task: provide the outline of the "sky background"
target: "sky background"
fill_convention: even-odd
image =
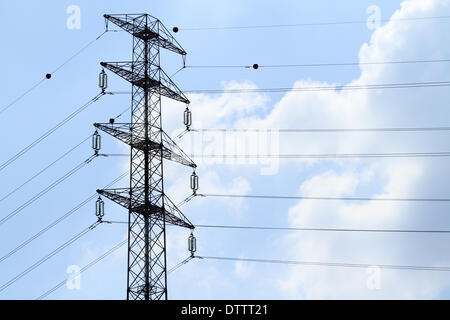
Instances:
[[[439,0],[379,1],[344,1],[238,1],[127,1],[48,1],[44,2],[0,1],[3,77],[1,81],[0,108],[6,105],[104,31],[104,13],[148,13],[159,18],[167,28],[180,27],[176,39],[188,53],[187,65],[216,65],[287,64],[442,59],[450,58],[449,19],[382,22],[376,30],[360,24],[229,30],[182,30],[191,27],[235,26],[366,20],[368,6],[379,6],[382,20],[450,15],[450,1]],[[447,87],[391,90],[224,94],[189,94],[195,128],[328,128],[448,126],[448,102],[450,97]],[[450,276],[445,272],[381,270],[378,290],[367,288],[370,271],[363,269],[329,268],[194,260],[168,276],[169,299],[251,299],[392,298],[445,299],[450,297]],[[275,174],[262,174],[265,163],[226,164],[215,161],[199,161],[200,193],[274,194],[287,195],[392,197],[448,197],[450,172],[446,158],[398,159],[280,160]],[[401,234],[333,233],[207,229],[195,230],[199,255],[354,263],[440,266],[450,266],[448,236],[444,234]],[[196,198],[180,209],[195,224],[217,224],[331,228],[449,229],[448,205],[440,203],[417,203],[288,201]],[[101,61],[125,61],[131,59],[131,36],[124,32],[106,34],[22,100],[0,115],[2,140],[0,163],[4,162],[99,92],[97,84]],[[359,65],[342,67],[263,69],[183,69],[172,78],[182,90],[237,88],[259,88],[439,81],[449,81],[450,63],[405,65]],[[98,158],[0,227],[0,253],[1,257],[128,169],[128,158]],[[363,153],[448,151],[448,133],[391,133],[279,134],[275,152],[284,153]],[[108,96],[102,98],[25,155],[0,172],[0,196],[4,195],[92,133],[94,122],[105,122],[119,114],[131,104],[129,95]],[[105,223],[0,293],[0,299],[34,299],[66,277],[69,265],[84,266],[126,237],[126,225]],[[0,286],[96,220],[92,201],[53,229],[0,264]],[[124,299],[126,295],[126,247],[82,274],[80,290],[58,289],[49,299]],[[89,140],[44,174],[0,204],[1,217],[5,216],[92,154]],[[164,166],[166,194],[176,203],[189,196],[189,169],[166,161]],[[191,133],[176,141],[188,152],[221,153],[216,147],[234,148],[220,141],[220,136]],[[169,227],[168,232],[168,268],[188,257],[187,240],[190,231]],[[184,105],[163,99],[162,110],[165,131],[174,137],[181,131]],[[161,65],[168,75],[175,73],[182,65],[181,57],[164,51]],[[105,199],[106,220],[127,220],[126,210]],[[81,29],[67,29],[67,7],[77,5],[81,10]],[[103,134],[103,153],[126,153],[128,148]],[[109,73],[109,91],[130,91],[130,86],[116,75]],[[129,121],[128,112],[119,121]],[[125,178],[117,186],[128,186]]]

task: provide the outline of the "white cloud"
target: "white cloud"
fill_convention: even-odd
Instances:
[[[241,279],[246,279],[253,275],[255,271],[254,265],[247,263],[249,262],[241,261],[236,261],[234,267],[234,271],[237,277]],[[246,258],[242,256],[241,256],[240,258]]]
[[[427,272],[381,270],[382,289],[370,290],[366,287],[367,277],[365,270],[301,267],[293,267],[289,273],[280,278],[280,290],[289,297],[306,298],[436,298],[450,283],[444,275]],[[312,93],[309,99],[312,124],[324,125],[318,118],[332,119],[334,127],[353,127],[355,122],[360,126],[376,127],[388,124],[405,125],[408,119],[415,121],[431,121],[431,116],[439,113],[441,102],[449,99],[446,90],[425,91],[425,88],[406,92],[361,92],[333,93],[332,100],[330,94]],[[442,168],[433,160],[401,159],[380,160],[368,170],[360,161],[349,164],[340,161],[340,169],[318,174],[302,184],[301,192],[307,194],[333,195],[358,194],[358,190],[367,190],[368,185],[374,197],[409,197],[428,191],[432,193],[440,190]],[[286,243],[296,243],[295,247],[285,251],[286,255],[299,260],[362,263],[448,265],[450,261],[437,254],[443,248],[435,245],[427,252],[417,237],[399,236],[360,234],[350,235],[305,233],[286,237]],[[336,202],[331,204],[303,200],[289,210],[292,226],[324,226],[350,228],[364,227],[377,228],[407,228],[411,226],[420,227],[425,215],[429,213],[423,206],[372,201],[357,203]],[[360,61],[391,61],[409,59],[435,58],[449,55],[448,34],[439,28],[439,23],[389,22],[374,33],[369,44],[364,44],[360,51]],[[353,82],[360,84],[445,80],[449,70],[446,65],[421,66],[414,68],[403,68],[390,65],[363,65],[361,77]],[[377,152],[426,150],[439,144],[412,139],[405,143],[405,139],[375,140],[374,136],[359,135],[355,140],[336,136],[324,143],[320,142],[320,147],[337,145],[339,151]],[[449,8],[449,1],[411,1],[403,2],[402,8],[393,15],[394,20],[422,16],[435,16]],[[297,97],[279,102],[274,113],[277,122],[289,111],[292,117],[294,104],[302,104],[305,98],[291,92]],[[302,117],[308,113],[301,109],[297,114]],[[437,181],[429,180],[427,176],[433,176]],[[412,114],[417,110],[419,115]]]

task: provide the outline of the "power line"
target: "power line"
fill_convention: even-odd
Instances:
[[[445,234],[450,233],[450,230],[432,230],[410,229],[360,229],[338,228],[321,228],[281,227],[254,226],[225,225],[220,225],[196,224],[195,227],[198,228],[208,228],[231,229],[260,230],[290,231],[307,231],[330,232],[359,232],[382,233],[428,233]]]
[[[18,102],[28,94],[38,87],[44,82],[45,82],[46,78],[43,78],[40,80],[24,92],[16,98],[13,101],[6,105],[1,109],[0,110],[0,115],[11,107]]]
[[[348,66],[371,65],[377,65],[400,64],[410,64],[433,63],[445,63],[450,62],[450,59],[424,59],[420,60],[407,60],[385,61],[363,62],[342,62],[320,63],[312,63],[290,64],[261,64],[239,65],[187,65],[183,68],[190,69],[212,69],[210,68],[219,69],[238,69],[242,68],[247,69],[272,68],[283,68],[314,67],[331,67]]]
[[[334,197],[312,196],[294,196],[272,195],[257,195],[235,194],[200,194],[199,192],[198,196],[207,197],[214,197],[237,198],[243,198],[266,199],[291,200],[314,200],[337,201],[375,201],[398,202],[450,202],[450,198],[393,198],[371,197]]]
[[[104,35],[109,31],[107,30],[106,30],[94,39],[84,46],[74,54],[65,61],[54,70],[50,73],[52,74],[56,73],[58,71],[70,62],[84,51],[94,43],[100,39]]]
[[[31,149],[41,142],[60,128],[92,104],[99,100],[102,96],[107,93],[101,92],[93,98],[72,113],[61,121],[56,125],[42,135],[31,143],[5,162],[0,165],[0,171],[4,170],[8,166],[19,158]]]
[[[232,89],[199,89],[185,90],[184,92],[188,94],[213,93],[231,94],[246,93],[268,93],[293,92],[305,92],[328,91],[351,90],[363,90],[386,89],[398,89],[419,88],[442,87],[446,87],[450,86],[450,81],[432,81],[430,82],[415,82],[395,83],[377,84],[355,85],[341,85],[319,86],[314,86],[291,88],[286,87],[272,88],[254,88]],[[117,95],[130,94],[130,91],[115,91],[107,93],[111,95]]]
[[[332,154],[289,154],[279,155],[275,154],[257,155],[251,155],[239,154],[235,155],[215,154],[194,154],[190,157],[197,158],[207,158],[240,159],[254,159],[267,158],[290,159],[305,159],[328,158],[410,158],[433,157],[450,157],[450,152],[406,152],[404,153],[372,153],[368,154],[358,153]],[[129,154],[102,154],[102,156],[109,157],[129,157]]]
[[[0,263],[7,259],[41,236],[48,231],[80,209],[93,200],[98,196],[96,192],[90,196],[77,205],[62,216],[55,220],[35,234],[7,253],[0,258]],[[128,171],[127,171],[109,183],[109,184],[104,187],[108,188],[128,175]]]
[[[333,25],[340,25],[363,24],[367,24],[367,19],[365,20],[336,21],[330,22],[318,22],[302,23],[280,24],[258,25],[236,26],[221,26],[199,27],[174,27],[173,30],[174,32],[183,31],[194,31],[217,30],[231,30],[254,29],[280,28],[295,27],[322,26]],[[408,18],[386,19],[378,19],[379,23],[387,22],[416,21],[431,20],[446,19],[450,18],[450,15],[445,15],[441,16],[417,17]]]
[[[0,109],[0,114],[1,114],[18,102],[48,79],[51,79],[51,76],[57,72],[71,61],[74,59],[89,47],[95,42],[101,38],[107,31],[105,31],[80,49],[66,60],[50,73],[49,73],[43,78],[34,85],[27,90],[12,101],[12,102]]]
[[[80,270],[76,275],[70,277],[70,280],[80,276],[84,272],[116,251],[126,244],[129,240],[127,239],[122,241],[100,256],[92,261],[82,268]],[[52,288],[39,296],[36,300],[41,300],[45,298],[49,295],[57,290],[66,284],[67,280],[68,279],[64,279]],[[194,258],[190,256],[179,263],[167,271],[169,274],[173,272],[177,269],[185,264]]]
[[[271,131],[283,133],[316,133],[339,132],[400,132],[443,131],[450,131],[450,126],[442,126],[438,127],[396,127],[374,128],[208,128],[202,129],[192,128],[188,131],[197,132],[227,132],[231,133],[238,132],[260,132]]]
[[[188,67],[184,65],[171,75],[170,78],[172,78],[178,74],[180,72],[186,68]]]
[[[182,70],[183,69],[204,69],[217,68],[219,69],[224,68],[224,69],[229,68],[252,68],[252,65],[186,65],[181,69],[176,72],[175,74]]]
[[[0,199],[0,203],[6,199],[13,194],[19,190],[27,184],[36,178],[50,168],[58,162],[64,158],[76,149],[89,139],[91,138],[91,134],[59,157],[44,168],[32,176],[19,186],[14,189]]]
[[[7,259],[22,249],[30,243],[51,229],[58,224],[77,211],[95,198],[96,197],[89,197],[89,198],[85,200],[69,211],[65,214],[42,229],[37,233],[35,234],[7,253],[0,258],[0,263]]]
[[[428,233],[445,234],[450,233],[450,230],[442,230],[444,229],[436,230],[408,229],[362,229],[340,228],[318,228],[296,227],[280,227],[260,226],[256,226],[226,225],[199,224],[198,224],[195,224],[195,228],[202,228],[225,229],[234,229],[257,230],[262,230],[285,231],[307,231],[330,232],[359,232],[382,233]],[[127,221],[106,221],[107,223],[116,224],[127,224]]]
[[[250,262],[263,263],[282,264],[293,265],[316,266],[336,267],[357,268],[362,268],[377,267],[383,269],[405,270],[426,271],[442,271],[446,272],[450,271],[450,267],[444,266],[427,266],[405,265],[371,264],[350,263],[330,262],[308,261],[277,260],[267,259],[255,259],[245,258],[225,257],[203,256],[195,256],[195,258],[212,260],[231,261],[239,261]]]
[[[71,244],[78,240],[92,230],[102,222],[98,221],[84,229],[79,233],[74,236],[70,239],[42,258],[29,267],[24,270],[14,277],[0,286],[0,292],[4,291],[7,288],[13,284],[48,260],[67,247]]]
[[[128,157],[131,155],[127,154],[114,154],[110,153],[112,154],[102,154],[102,156],[107,157]]]
[[[185,93],[197,94],[202,93],[207,93],[211,94],[216,93],[228,94],[245,93],[269,93],[292,92],[308,92],[325,91],[348,90],[364,90],[387,89],[398,89],[419,88],[442,87],[446,87],[450,86],[450,81],[434,81],[430,82],[419,82],[397,83],[354,85],[345,85],[323,86],[296,87],[292,88],[283,87],[277,88],[258,88],[236,89],[208,89],[190,90],[186,90]]]
[[[87,270],[113,253],[119,249],[123,246],[128,242],[128,239],[122,241],[107,251],[97,258],[93,260],[82,268],[80,270],[77,274],[71,277],[72,279],[77,277],[82,273]],[[65,279],[64,279],[52,288],[39,296],[36,300],[41,300],[43,299],[61,287],[66,284],[67,280]]]
[[[188,257],[179,263],[168,270],[168,272],[169,274],[173,272],[190,261],[190,260],[194,258],[195,257],[190,256]]]
[[[325,63],[319,63],[297,64],[276,64],[258,65],[259,68],[281,68],[302,67],[324,67],[343,66],[347,66],[370,65],[377,65],[400,64],[410,64],[433,63],[445,63],[450,62],[450,59],[425,59],[421,60],[403,60],[389,61],[359,62],[347,62]],[[252,66],[246,68],[254,67]]]
[[[128,107],[125,109],[119,114],[115,117],[114,116],[114,120],[116,120],[122,116],[123,114],[129,110],[130,110],[131,107]]]
[[[4,217],[0,219],[0,226],[2,225],[15,216],[27,207],[44,195],[78,171],[88,164],[99,155],[95,154],[90,157],[76,166],[58,179],[45,188],[28,200]]]
[[[258,155],[242,155],[238,154],[236,155],[214,154],[202,154],[192,155],[193,158],[207,158],[240,159],[251,158],[255,159],[266,158],[291,159],[300,159],[339,158],[411,158],[434,157],[450,157],[450,152],[444,151],[446,152],[409,152],[399,153],[401,152],[393,153],[358,153],[314,154],[286,154],[278,155],[274,154]]]
[[[450,152],[444,151],[446,152],[420,152],[388,153],[355,153],[333,154],[285,154],[279,155],[275,154],[257,155],[251,155],[239,154],[235,155],[217,154],[194,154],[190,157],[197,158],[208,158],[231,159],[259,159],[263,158],[292,159],[314,159],[323,158],[327,159],[342,158],[411,158],[434,157],[450,157]],[[109,157],[129,157],[129,154],[102,154],[102,156]]]

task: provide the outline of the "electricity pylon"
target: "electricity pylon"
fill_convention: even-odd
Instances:
[[[161,95],[189,105],[189,101],[160,67],[160,49],[163,48],[185,56],[186,53],[170,33],[158,19],[147,14],[120,14],[116,15],[105,15],[106,23],[111,22],[133,35],[133,53],[131,62],[104,62],[100,64],[132,84],[131,123],[94,123],[95,127],[111,135],[130,146],[130,184],[128,188],[97,190],[98,193],[128,209],[129,213],[128,230],[128,255],[127,300],[152,300],[167,299],[166,240],[166,223],[194,229],[193,225],[167,196],[164,192],[163,175],[163,159],[171,160],[196,169],[196,165],[175,143],[162,129],[161,112]]]

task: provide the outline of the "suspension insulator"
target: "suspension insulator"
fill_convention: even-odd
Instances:
[[[103,90],[101,91],[105,91],[107,87],[108,83],[106,71],[105,73],[104,69],[100,72],[99,77],[99,87]]]
[[[187,107],[186,110],[184,112],[184,125],[185,125],[187,130],[189,130],[189,128],[192,124],[192,113]]]
[[[195,236],[191,233],[191,234],[188,239],[188,249],[190,252],[192,257],[196,251],[196,240]]]
[[[96,155],[101,148],[101,135],[99,134],[97,130],[96,130],[92,136],[92,147]]]
[[[99,197],[96,202],[95,206],[96,210],[96,215],[100,221],[104,215],[104,201]]]
[[[193,192],[195,194],[198,189],[199,185],[199,179],[195,172],[193,172],[190,178],[190,185]]]

